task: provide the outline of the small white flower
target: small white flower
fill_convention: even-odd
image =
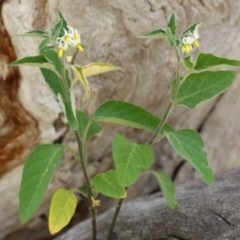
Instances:
[[[199,37],[198,30],[196,28],[193,32],[193,37],[196,41]]]
[[[194,38],[190,36],[186,36],[188,37],[184,37],[182,38],[182,42],[184,45],[188,44],[192,44],[194,42]]]
[[[66,51],[69,47],[69,46],[74,48],[78,48],[80,50],[78,51],[83,51],[83,48],[81,44],[81,39],[79,34],[77,30],[69,26],[67,26],[68,28],[68,32],[66,29],[62,29],[64,30],[64,34],[61,38],[57,38],[57,42],[59,50],[58,55],[60,57],[62,57],[65,50]],[[70,54],[71,56],[71,53]]]
[[[197,28],[193,30],[193,32],[188,31],[182,38],[181,41],[182,42],[181,46],[182,52],[186,52],[187,53],[193,49],[193,45],[194,43],[196,47],[199,47],[200,45],[197,39],[199,38],[199,36]]]

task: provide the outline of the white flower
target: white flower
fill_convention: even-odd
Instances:
[[[195,40],[199,38],[198,30],[196,28],[193,32],[193,36]]]
[[[63,56],[64,51],[66,51],[69,47],[70,46],[74,48],[78,48],[80,50],[78,51],[83,51],[83,48],[81,44],[81,39],[79,34],[77,30],[69,26],[67,26],[68,28],[68,32],[66,29],[62,29],[64,30],[64,35],[61,37],[57,38],[57,42],[59,50],[58,52],[58,56],[61,57]],[[71,54],[69,51],[68,56],[71,56]]]
[[[197,28],[193,30],[193,32],[188,31],[182,38],[181,40],[182,44],[181,43],[182,52],[186,52],[187,53],[193,49],[193,42],[197,48],[198,47],[200,46],[200,45],[197,39],[199,38],[199,36]]]

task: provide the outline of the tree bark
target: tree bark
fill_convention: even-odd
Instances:
[[[179,208],[175,210],[170,210],[161,194],[155,194],[151,196],[147,196],[133,201],[129,203],[123,204],[121,212],[117,221],[112,240],[141,240],[145,239],[164,240],[175,240],[179,239],[194,240],[215,240],[240,239],[240,189],[239,185],[240,177],[240,167],[217,177],[214,186],[208,186],[201,181],[197,180],[190,184],[177,188],[177,199],[180,204]],[[59,237],[55,240],[77,240],[75,239],[87,240],[91,239],[90,220],[81,223]],[[98,240],[102,240],[106,239],[106,233],[112,218],[114,209],[111,209],[98,217]]]

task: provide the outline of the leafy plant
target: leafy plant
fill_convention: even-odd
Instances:
[[[72,60],[72,51],[76,49],[81,52],[85,50],[78,31],[68,25],[62,14],[58,11],[59,21],[54,27],[52,31],[45,31],[35,30],[19,36],[37,37],[42,39],[37,56],[26,57],[9,64],[13,66],[20,66],[27,65],[40,68],[47,84],[58,99],[69,125],[75,133],[80,153],[75,153],[70,147],[59,144],[44,144],[35,148],[26,161],[23,171],[19,196],[20,200],[20,218],[22,223],[27,222],[38,208],[42,201],[53,176],[61,160],[65,150],[69,151],[81,166],[85,180],[86,190],[80,189],[59,189],[53,196],[50,208],[49,223],[49,229],[52,234],[56,233],[68,224],[74,213],[77,203],[76,192],[81,194],[88,199],[92,226],[92,239],[95,240],[97,235],[96,218],[96,208],[101,204],[97,197],[99,192],[109,197],[119,199],[108,234],[108,240],[110,240],[118,214],[124,199],[127,195],[127,189],[144,174],[154,174],[171,209],[174,209],[179,206],[175,198],[175,187],[169,176],[163,172],[155,172],[151,167],[154,157],[152,145],[165,137],[178,154],[188,161],[196,170],[207,184],[213,185],[214,181],[213,171],[208,165],[207,156],[202,138],[196,131],[189,129],[176,130],[166,122],[175,105],[193,109],[218,95],[230,87],[234,80],[236,72],[232,70],[220,70],[216,68],[223,65],[236,67],[240,65],[240,61],[218,57],[212,54],[200,53],[194,62],[189,54],[195,48],[200,46],[198,29],[202,22],[192,25],[179,36],[176,35],[175,14],[172,15],[165,30],[159,29],[143,35],[139,38],[166,38],[171,46],[175,51],[178,60],[176,74],[176,79],[172,81],[171,100],[162,120],[145,109],[130,103],[116,100],[111,100],[101,105],[91,117],[86,115],[82,110],[76,110],[75,104],[74,87],[78,82],[82,85],[89,100],[91,96],[90,86],[87,78],[94,75],[116,70],[120,67],[102,62],[91,63],[85,66],[76,65]],[[151,138],[144,144],[138,144],[131,141],[122,135],[118,134],[113,139],[112,149],[115,168],[99,174],[91,180],[86,169],[88,162],[86,150],[90,139],[103,129],[98,122],[108,122],[153,132]],[[181,68],[185,68],[187,73],[183,77],[180,73]]]

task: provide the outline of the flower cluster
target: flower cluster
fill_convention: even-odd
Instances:
[[[196,30],[195,28],[193,32],[189,31],[185,34],[184,35],[181,40],[181,46],[182,52],[186,52],[187,53],[191,51],[193,49],[194,45],[197,47],[201,46],[200,45],[198,40],[199,36],[197,28]]]
[[[83,48],[81,44],[81,39],[79,34],[77,30],[71,27],[67,26],[68,30],[68,32],[66,29],[62,29],[64,30],[64,35],[61,37],[57,38],[57,42],[59,50],[58,52],[58,56],[61,57],[63,56],[63,53],[72,47],[73,48],[78,48],[79,51],[83,51]],[[68,55],[69,56],[71,57],[71,53],[69,50]]]

